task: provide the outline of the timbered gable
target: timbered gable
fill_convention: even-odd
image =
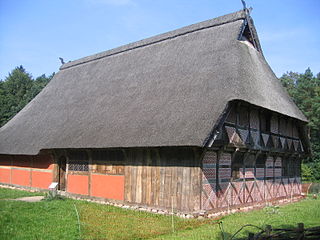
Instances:
[[[306,134],[302,128],[300,128],[301,123],[298,121],[286,116],[242,102],[235,101],[237,102],[232,102],[227,112],[227,116],[225,120],[218,131],[223,133],[215,140],[215,147],[226,144],[230,147],[238,147],[246,149],[250,149],[286,153],[284,152],[293,153],[293,152],[300,153],[305,153],[305,147],[303,146],[309,143],[303,143],[301,139],[301,135]]]

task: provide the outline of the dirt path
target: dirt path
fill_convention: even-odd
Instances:
[[[17,201],[32,202],[37,202],[41,201],[44,197],[45,196],[33,196],[29,197],[24,197],[13,199],[11,199]]]

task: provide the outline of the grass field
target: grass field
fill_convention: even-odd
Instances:
[[[181,219],[174,216],[174,233],[172,230],[172,220],[171,216],[156,215],[149,213],[123,209],[111,206],[69,199],[61,200],[44,201],[33,203],[7,200],[24,196],[32,196],[36,194],[22,191],[0,188],[0,239],[111,239],[212,239],[221,239],[221,233],[217,221],[211,220]],[[226,236],[230,236],[245,224],[253,224],[262,227],[269,224],[275,227],[295,227],[297,223],[302,222],[308,227],[320,226],[320,199],[315,200],[310,198],[297,203],[279,207],[280,208],[271,207],[256,211],[245,213],[239,213],[227,216],[220,219],[223,223],[224,232]],[[240,237],[247,236],[248,232],[255,230],[250,228],[241,232]],[[76,208],[80,217],[80,232],[77,217]]]

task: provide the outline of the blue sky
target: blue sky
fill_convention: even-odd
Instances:
[[[22,65],[35,77],[44,73],[49,74],[57,72],[60,65],[59,57],[63,57],[67,61],[73,60],[135,41],[205,20],[242,9],[241,0],[155,0],[151,1],[143,0],[0,0],[0,79],[4,79],[15,66]],[[320,72],[320,0],[247,0],[247,5],[254,8],[252,13],[265,56],[271,67],[278,76],[287,71],[304,72],[308,66],[315,73]]]

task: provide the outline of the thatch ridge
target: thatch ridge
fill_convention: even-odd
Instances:
[[[179,29],[161,34],[148,38],[135,42],[125,45],[109,50],[96,54],[66,63],[61,66],[60,70],[66,69],[75,66],[97,60],[117,54],[136,49],[136,48],[145,47],[149,45],[157,43],[175,38],[184,35],[197,31],[204,30],[202,29],[210,28],[225,24],[246,18],[246,12],[243,10],[241,10],[233,13],[227,14],[223,16],[187,26]]]

